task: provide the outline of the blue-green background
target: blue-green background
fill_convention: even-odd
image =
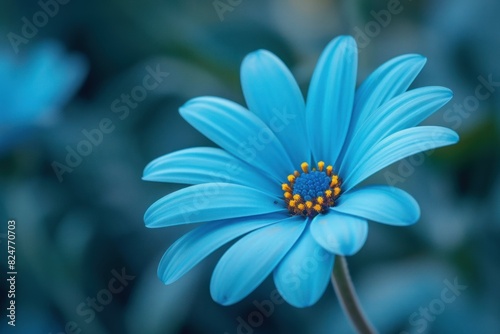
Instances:
[[[400,1],[400,12],[384,19],[378,15],[395,1],[221,0],[231,8],[219,16],[212,1],[165,1],[71,0],[25,45],[21,45],[19,56],[47,38],[62,42],[68,51],[84,54],[91,68],[78,94],[63,107],[54,123],[37,125],[30,134],[0,157],[1,267],[2,271],[0,332],[11,333],[69,333],[67,324],[74,321],[82,333],[348,333],[353,331],[341,311],[331,286],[315,306],[300,310],[285,304],[277,305],[257,326],[239,327],[238,318],[248,323],[258,304],[269,298],[275,286],[269,278],[253,293],[235,306],[222,307],[211,300],[209,290],[210,273],[223,250],[216,252],[179,281],[167,287],[156,277],[156,267],[167,246],[192,227],[184,226],[155,230],[145,228],[142,217],[149,204],[180,186],[141,182],[143,166],[158,156],[182,148],[211,144],[178,116],[177,108],[190,98],[202,95],[216,95],[244,103],[239,83],[239,64],[247,53],[263,47],[277,54],[291,69],[305,94],[318,55],[329,40],[340,34],[354,34],[360,45],[358,83],[386,59],[405,53],[421,53],[429,60],[412,87],[439,85],[453,89],[455,98],[425,123],[453,127],[461,136],[460,144],[396,164],[372,177],[371,182],[387,183],[388,172],[403,176],[396,185],[412,193],[421,205],[422,217],[415,226],[400,228],[371,223],[367,243],[357,255],[348,258],[354,282],[367,313],[381,333],[498,333],[500,329],[500,169],[500,86],[488,98],[460,115],[452,107],[472,101],[480,76],[500,82],[500,2],[493,0]],[[75,148],[84,137],[81,131],[95,129],[104,117],[111,119],[115,127],[82,163],[59,181],[50,165],[55,161],[64,163],[68,146]],[[17,220],[17,314],[15,330],[6,324],[6,234],[8,218]],[[142,83],[147,66],[159,67],[170,75],[123,119],[110,108],[113,101]],[[34,1],[3,0],[0,5],[1,48],[12,51],[7,32],[20,33],[22,17],[31,18],[41,7]],[[135,278],[91,319],[77,312],[79,305],[107,288],[115,270],[123,270]],[[434,319],[414,326],[408,321],[413,313],[439,299],[448,279],[468,287]]]

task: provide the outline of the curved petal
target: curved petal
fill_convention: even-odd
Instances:
[[[146,226],[152,228],[163,227],[184,224],[203,222],[263,214],[275,212],[286,212],[285,205],[282,200],[255,189],[244,186],[226,183],[208,183],[187,187],[172,193],[162,198],[151,205],[146,212],[144,218]]]
[[[355,130],[359,124],[362,124],[366,118],[370,116],[377,108],[394,97],[406,91],[426,63],[426,58],[417,54],[407,54],[389,60],[378,68],[361,84],[356,93],[351,124],[352,129]]]
[[[311,234],[310,229],[306,228],[301,237],[283,259],[274,271],[274,281],[278,291],[285,300],[290,304],[296,307],[306,307],[315,304],[323,294],[328,284],[333,267],[334,261],[334,254],[328,252],[316,242]]]
[[[217,302],[223,305],[228,305],[236,303],[245,297],[255,289],[272,271],[286,254],[303,232],[305,225],[304,218],[295,216],[266,227],[261,228],[245,236],[234,244],[221,258],[213,272],[210,287],[212,298]]]
[[[382,139],[396,132],[407,128],[416,126],[439,109],[451,99],[453,94],[449,89],[441,87],[423,87],[406,92],[394,98],[377,109],[376,112],[366,117],[362,124],[358,124],[358,128],[350,142],[343,160],[340,170],[341,174],[355,166],[363,157],[364,152],[370,147]]]
[[[450,129],[437,126],[420,126],[413,128],[402,130],[387,137],[377,143],[364,152],[364,157],[353,170],[348,173],[343,182],[344,186],[343,189],[347,191],[368,177],[385,167],[399,160],[416,153],[456,143],[459,139],[457,133]]]
[[[143,174],[143,180],[152,181],[188,184],[197,184],[215,182],[219,182],[239,184],[255,188],[277,196],[282,195],[281,185],[273,181],[254,168],[221,149],[208,147],[196,147],[173,152],[160,157],[154,160],[147,165]]]
[[[180,108],[180,115],[194,127],[208,138],[233,155],[254,166],[281,182],[282,178],[294,170],[293,164],[279,140],[266,124],[255,115],[238,104],[224,99],[213,97],[201,97],[190,100]]]
[[[381,185],[368,186],[342,194],[337,202],[337,206],[330,208],[335,211],[360,217],[386,224],[402,226],[409,225],[416,223],[420,216],[420,209],[418,204],[414,198],[406,192],[398,188]]]
[[[266,123],[283,145],[295,166],[309,159],[310,153],[305,125],[305,102],[299,87],[293,76],[283,62],[271,52],[264,50],[260,50],[246,55],[241,67],[241,80],[243,92],[249,109],[257,115],[260,119]]]
[[[352,110],[356,82],[357,60],[357,48],[355,40],[349,36],[340,36],[330,42],[321,55],[312,77],[307,99],[306,112],[306,123],[310,142],[315,160],[329,162],[333,164],[336,160],[342,148],[349,126]]]
[[[187,233],[170,246],[161,259],[158,269],[158,277],[166,284],[170,284],[176,281],[214,251],[228,242],[242,235],[254,230],[277,222],[286,218],[286,215],[280,214],[269,214],[267,215],[224,220],[207,223]]]
[[[321,214],[314,217],[310,227],[312,236],[323,248],[332,253],[342,255],[353,255],[363,246],[366,240],[368,232],[368,225],[366,219],[344,214],[331,210],[326,214]]]
[[[391,59],[380,66],[368,76],[356,91],[350,127],[347,136],[341,155],[342,162],[347,151],[351,146],[350,143],[353,135],[361,124],[373,113],[377,111],[377,108],[394,97],[406,91],[426,63],[426,58],[417,54],[408,54]]]

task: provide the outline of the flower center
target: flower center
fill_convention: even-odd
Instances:
[[[284,193],[285,202],[289,211],[295,215],[300,215],[309,217],[313,217],[320,213],[326,212],[330,206],[334,206],[336,200],[340,194],[341,190],[341,181],[337,174],[333,174],[333,167],[329,164],[325,169],[325,163],[321,160],[317,165],[317,169],[313,168],[310,172],[308,163],[304,162],[301,165],[302,173],[296,171],[292,174],[288,175],[288,182],[282,184],[282,189]]]

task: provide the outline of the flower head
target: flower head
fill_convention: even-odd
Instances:
[[[80,86],[87,73],[87,61],[77,54],[68,55],[58,43],[51,41],[45,41],[34,46],[27,54],[17,58],[9,50],[0,50],[0,104],[2,108],[0,115],[0,152],[22,137],[28,128],[39,123],[63,106],[73,95]]]
[[[456,143],[459,137],[450,129],[434,126],[416,126],[452,98],[451,90],[440,87],[425,87],[406,91],[425,63],[425,58],[414,54],[397,57],[380,66],[356,90],[357,50],[354,38],[343,35],[331,41],[322,54],[312,77],[306,104],[295,80],[285,65],[272,53],[262,50],[251,53],[244,59],[241,69],[242,88],[248,108],[221,98],[203,97],[192,99],[180,108],[181,117],[222,148],[197,147],[170,153],[151,162],[144,170],[144,180],[192,184],[155,202],[144,215],[147,227],[161,227],[192,223],[204,223],[176,241],[163,256],[157,273],[165,284],[172,283],[220,246],[240,237],[224,254],[214,270],[210,286],[213,300],[225,305],[237,302],[249,294],[272,272],[278,290],[286,301],[297,307],[311,306],[321,297],[328,283],[335,255],[352,255],[361,248],[367,237],[369,220],[392,225],[410,225],[418,220],[420,212],[417,202],[405,191],[386,185],[356,186],[374,173],[398,160],[422,151]]]

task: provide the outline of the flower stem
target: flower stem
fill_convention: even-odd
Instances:
[[[372,334],[377,333],[363,313],[350,277],[345,257],[337,255],[335,261],[334,269],[331,278],[332,283],[341,305],[345,313],[350,319],[357,331],[362,334]]]

